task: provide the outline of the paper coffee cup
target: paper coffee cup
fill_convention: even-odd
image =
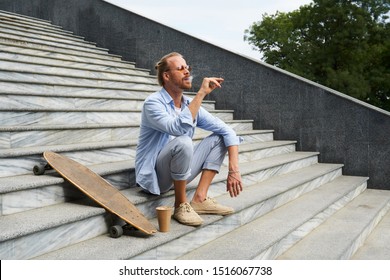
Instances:
[[[172,212],[172,207],[164,206],[160,206],[156,208],[157,216],[159,227],[159,231],[162,232],[168,232],[170,229],[171,218]]]

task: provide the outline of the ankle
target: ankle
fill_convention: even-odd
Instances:
[[[201,203],[206,200],[206,196],[200,195],[196,195],[196,193],[192,199],[192,202],[197,203]]]
[[[174,206],[175,208],[179,208],[182,203],[187,203],[185,202],[189,203],[188,202],[187,200],[183,201],[175,201]]]

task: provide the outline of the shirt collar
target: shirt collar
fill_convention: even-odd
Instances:
[[[167,104],[169,104],[173,102],[173,100],[171,96],[169,94],[163,86],[162,89],[160,91],[162,97]],[[191,99],[184,95],[183,95],[182,99],[182,103],[183,103],[188,106],[191,100]]]

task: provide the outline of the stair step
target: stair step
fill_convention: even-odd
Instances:
[[[108,49],[101,48],[97,47],[95,43],[88,42],[80,39],[69,36],[65,36],[57,34],[46,32],[42,32],[29,28],[28,33],[26,28],[21,28],[16,26],[10,25],[3,21],[0,16],[0,32],[4,37],[9,38],[22,39],[34,42],[38,42],[38,40],[42,40],[46,43],[64,44],[70,48],[78,48],[80,47],[84,49],[90,50],[93,52],[104,53],[108,53]]]
[[[47,176],[32,176],[32,167],[37,164],[44,164],[45,162],[41,153],[38,154],[15,159],[23,162],[14,165],[19,169],[24,168],[23,174],[28,174],[11,177],[0,177],[0,196],[2,193],[2,206],[1,213],[5,215],[66,201],[72,199],[81,197],[75,195],[74,192],[64,191],[63,187],[58,185],[65,181],[59,179],[54,184],[51,178],[48,180]],[[100,174],[105,176],[110,175],[106,179],[111,182],[120,189],[124,189],[135,185],[134,173],[135,145],[124,141],[120,143],[115,142],[99,146],[97,144],[83,147],[82,145],[76,149],[69,151],[66,149],[73,149],[74,145],[59,147],[63,154],[83,164],[90,166]],[[262,174],[262,180],[267,179],[267,169],[272,169],[275,174],[283,174],[283,166],[296,165],[301,166],[300,161],[304,161],[311,156],[306,154],[290,155],[283,156],[279,153],[275,153],[276,158],[264,158],[262,165],[260,161],[252,161],[261,168],[255,169],[248,163],[242,163],[241,170],[244,182],[251,182],[251,177],[257,175]],[[223,171],[215,177],[223,185],[226,179],[227,173]],[[13,159],[2,160],[2,165],[8,166],[13,163]],[[197,179],[188,185],[191,187],[195,187]],[[115,175],[123,172],[129,172],[126,176]],[[124,150],[118,147],[120,144],[127,148]],[[26,201],[25,205],[21,206],[21,201]],[[34,197],[34,203],[31,202],[31,197]],[[97,151],[92,149],[94,148],[101,148]],[[36,152],[41,151],[34,149],[32,150]],[[118,144],[114,147],[110,147],[114,144]],[[214,191],[214,195],[220,195]],[[224,190],[223,186],[219,191]]]
[[[4,101],[0,106],[0,110],[5,111],[9,111],[12,105],[14,111],[49,111],[62,110],[75,111],[75,109],[86,108],[86,111],[93,111],[87,106],[95,105],[97,111],[103,111],[108,109],[101,109],[101,104],[112,103],[109,108],[111,109],[126,104],[127,111],[134,109],[140,109],[144,99],[153,91],[134,91],[122,89],[100,89],[66,86],[47,86],[46,88],[39,85],[18,83],[0,82],[0,91],[0,97]],[[215,110],[215,101],[207,100],[202,103],[202,107],[212,111],[212,113],[224,113],[225,117],[229,116],[229,120],[233,119],[234,110]],[[131,101],[138,102],[135,104],[128,103]],[[192,97],[192,92],[186,95]],[[44,101],[48,102],[46,107]],[[100,105],[97,108],[95,104]],[[24,104],[28,102],[28,105]]]
[[[7,81],[0,81],[0,93],[26,95],[42,96],[65,97],[73,97],[96,98],[105,98],[109,96],[114,99],[116,98],[120,99],[127,98],[141,98],[145,99],[149,95],[157,89],[155,88],[147,89],[143,87],[135,88],[131,90],[129,89],[118,89],[103,87],[94,87],[75,85],[65,85],[53,84],[53,85],[38,83],[24,83],[20,82],[16,83]]]
[[[57,76],[64,77],[83,79],[93,79],[101,81],[110,81],[125,82],[132,81],[136,78],[139,83],[149,83],[156,84],[157,82],[156,77],[147,75],[147,74],[140,72],[142,71],[137,72],[133,69],[134,73],[128,74],[121,74],[98,71],[94,71],[93,69],[82,70],[84,69],[71,69],[60,66],[52,66],[32,64],[28,64],[24,62],[7,61],[3,61],[0,67],[0,71],[8,72],[12,72],[24,74],[52,76],[57,77]]]
[[[32,254],[29,258],[35,255],[29,250],[23,250],[26,246],[17,242],[31,242],[31,238],[41,234],[37,231],[47,231],[46,234],[56,231],[59,227],[63,231],[74,230],[72,222],[76,222],[79,227],[80,220],[84,220],[87,225],[90,219],[94,220],[97,219],[100,224],[104,224],[96,234],[100,235],[107,231],[107,225],[101,221],[107,219],[104,209],[93,207],[86,207],[76,206],[72,203],[66,203],[33,210],[10,215],[3,216],[0,222],[1,228],[6,229],[0,233],[0,255],[4,258],[26,258],[26,255],[9,255],[5,248],[9,246],[14,246],[22,249],[21,254]],[[133,188],[122,191],[133,203],[137,205],[141,212],[150,219],[156,215],[150,206],[156,203],[156,199],[163,200],[168,194],[164,196],[158,197],[153,196],[152,200],[150,196],[145,196],[138,188],[134,189]],[[243,179],[252,172],[258,171],[266,165],[256,164],[256,166],[263,166],[259,168],[243,164]],[[215,180],[222,182],[226,180],[227,171],[219,173]],[[300,157],[297,155],[291,160],[296,161],[308,156],[301,153]],[[40,244],[42,252],[46,251],[46,244]],[[274,163],[279,166],[282,160],[280,159]],[[194,188],[195,183],[189,185],[189,189]],[[24,225],[20,225],[15,221],[23,221]],[[61,243],[60,247],[70,245]],[[77,234],[73,233],[72,238]],[[57,242],[64,242],[62,239]],[[221,193],[226,193],[223,189]],[[30,221],[27,225],[25,221]],[[224,174],[223,178],[220,174]],[[88,235],[89,239],[92,236]],[[56,224],[60,222],[61,220],[61,224]]]
[[[33,56],[39,58],[48,58],[42,61],[49,61],[52,63],[53,60],[59,60],[58,64],[62,61],[66,61],[82,63],[86,63],[94,65],[100,65],[110,67],[116,67],[120,69],[134,68],[134,63],[123,61],[116,57],[106,56],[102,56],[96,57],[96,55],[85,53],[80,52],[76,54],[72,52],[58,48],[53,48],[46,46],[42,46],[34,44],[30,44],[22,45],[19,41],[1,40],[0,38],[0,46],[3,53],[8,53],[16,55],[22,55]]]
[[[56,113],[65,112],[135,112],[140,113],[143,106],[143,100],[137,99],[114,99],[80,98],[58,97],[27,96],[23,95],[0,94],[0,111],[8,111],[11,116],[14,114],[23,114],[30,115],[35,112],[52,112]],[[49,121],[56,123],[55,119],[45,121],[45,123]],[[37,123],[37,120],[32,120],[32,123]],[[80,120],[85,122],[85,118],[81,118]],[[7,126],[7,122],[1,124]]]
[[[11,184],[12,180],[19,180],[23,182],[27,182],[36,181],[45,177],[43,176],[31,176],[32,167],[36,164],[46,164],[42,157],[43,151],[51,151],[63,154],[86,165],[101,163],[101,160],[93,160],[94,157],[100,158],[99,154],[94,155],[82,156],[79,153],[90,151],[97,153],[100,153],[108,149],[116,149],[125,148],[128,150],[133,150],[132,154],[134,160],[135,147],[137,143],[137,140],[133,140],[117,141],[101,142],[93,143],[62,145],[52,146],[26,147],[14,149],[6,149],[0,151],[0,157],[5,161],[9,158],[23,158],[32,157],[36,158],[30,162],[27,166],[30,175],[11,177],[6,177],[0,178],[0,193],[14,192],[16,191],[28,189],[30,187],[24,187],[26,184]],[[251,161],[258,160],[270,157],[294,152],[294,141],[273,141],[271,142],[263,142],[252,144],[241,144],[240,155],[240,162],[244,163],[248,163],[247,159],[251,157],[249,154],[253,152],[255,147],[263,151],[262,155],[257,154]],[[38,185],[34,183],[30,186],[36,188]],[[108,166],[112,165],[114,161],[109,161]],[[99,171],[101,172],[99,173],[108,174],[108,172]],[[117,161],[122,161],[118,159]]]
[[[130,123],[126,124],[112,124],[89,124],[45,126],[33,126],[11,127],[8,130],[4,127],[0,127],[0,146],[3,150],[0,154],[2,158],[0,165],[0,177],[16,176],[31,172],[31,166],[35,165],[40,158],[36,155],[27,155],[22,158],[11,158],[6,156],[19,151],[25,151],[30,149],[37,150],[39,147],[52,146],[50,147],[76,144],[84,147],[88,145],[95,147],[100,143],[116,141],[131,141],[135,140],[139,133],[139,125]],[[240,135],[254,139],[272,140],[272,135],[266,131],[252,132],[246,136],[247,131],[242,131]],[[198,142],[208,135],[197,131],[194,140]],[[123,156],[127,156],[130,151],[122,151]],[[109,154],[113,153],[114,157],[116,153],[114,147]]]
[[[259,218],[181,257],[180,259],[229,259],[233,260],[246,259],[273,259],[285,250],[300,240],[309,232],[358,195],[366,188],[366,178],[341,176],[307,193]]]
[[[9,63],[14,62],[12,63],[18,62],[19,66],[22,63],[32,67],[37,65],[41,67],[45,65],[45,69],[49,67],[60,67],[64,69],[68,69],[85,70],[119,75],[128,75],[149,76],[150,71],[136,68],[132,65],[115,64],[111,65],[107,63],[102,62],[98,64],[94,61],[89,61],[86,59],[82,60],[73,59],[73,56],[55,55],[46,52],[32,51],[28,52],[26,49],[23,53],[17,49],[1,45],[0,59]],[[48,53],[51,57],[47,57]],[[11,69],[8,66],[7,69]]]
[[[135,146],[137,145],[137,140],[133,139],[134,140],[116,141],[112,141],[93,143],[80,144],[80,143],[65,145],[42,146],[34,147],[25,147],[13,149],[0,149],[0,158],[24,157],[34,155],[42,155],[44,151],[51,151],[59,153],[64,152],[74,151],[93,150],[99,150],[109,148],[117,148]]]
[[[318,153],[314,152],[292,152],[292,153],[277,155],[270,157],[265,158],[258,161],[253,161],[240,164],[241,175],[250,174],[252,175],[248,178],[243,179],[244,185],[249,185],[263,181],[271,178],[272,176],[285,174],[301,168],[307,167],[312,165],[318,163]]]
[[[312,166],[311,168],[302,174],[297,173],[287,174],[281,177],[279,183],[286,182],[279,185],[279,189],[275,191],[276,181],[269,186],[266,182],[246,187],[245,191],[241,194],[243,197],[239,199],[231,199],[226,193],[217,198],[222,203],[235,207],[236,213],[230,216],[222,218],[221,216],[203,215],[205,222],[201,227],[194,228],[182,225],[173,220],[169,234],[157,233],[151,237],[144,239],[135,238],[131,236],[124,236],[118,239],[109,238],[106,234],[86,241],[39,257],[41,259],[126,259],[130,258],[141,259],[170,259],[175,258],[183,254],[192,247],[204,242],[211,238],[216,238],[228,231],[232,230],[247,222],[270,211],[280,203],[282,204],[291,199],[291,192],[302,192],[299,187],[302,184],[306,184],[305,188],[312,188],[320,182],[329,180],[338,174],[330,175],[326,175],[330,172],[336,172],[335,168],[339,170],[341,166],[323,165]],[[160,196],[158,201],[150,201],[145,205],[138,204],[139,209],[147,209],[152,213],[154,208],[159,205],[166,205],[172,203],[172,198]],[[284,195],[282,189],[286,191],[290,189],[289,195]],[[157,220],[150,219],[155,225]],[[328,177],[329,178],[321,178],[325,175]],[[260,205],[256,203],[263,201]],[[277,180],[278,176],[272,179]],[[109,250],[114,247],[116,250]],[[133,197],[136,195],[127,195]]]
[[[121,61],[121,57],[119,56],[106,53],[103,51],[91,51],[92,49],[85,48],[79,47],[66,47],[63,45],[54,43],[45,43],[45,41],[40,40],[36,40],[20,37],[15,36],[7,34],[0,33],[0,43],[3,44],[22,47],[41,50],[51,51],[68,55],[72,55],[99,59],[104,60],[117,61]]]
[[[27,175],[13,176],[0,178],[0,190],[2,194],[32,189],[44,186],[59,185],[65,182],[65,180],[54,172],[49,170],[46,175],[37,176],[33,175],[30,171]],[[134,160],[128,160],[124,161],[121,161],[98,164],[87,166],[92,170],[101,176],[105,176],[129,171],[134,170]],[[128,188],[132,186],[127,185]],[[118,188],[122,188],[119,185]]]
[[[86,124],[64,125],[43,125],[10,127],[0,127],[0,147],[4,149],[40,146],[45,145],[60,145],[67,144],[97,142],[106,141],[129,140],[134,139],[137,137],[139,130],[139,125],[130,123],[120,123],[114,124],[107,123],[103,124]]]
[[[133,159],[135,156],[135,146],[130,147],[121,147],[103,148],[99,150],[89,150],[66,152],[63,154],[67,156],[70,152],[71,157],[79,161],[83,164],[95,164]],[[9,158],[2,159],[0,165],[2,170],[0,172],[0,178],[3,177],[16,176],[26,174],[31,174],[33,166],[40,164],[44,164],[45,162],[41,154],[35,155],[21,157]],[[83,145],[86,146],[87,143]]]
[[[275,140],[273,141],[269,141],[253,143],[246,143],[244,142],[240,145],[239,150],[240,155],[239,156],[239,160],[241,163],[245,162],[249,162],[277,155],[290,153],[295,152],[296,146],[296,141],[287,141]]]
[[[44,112],[36,113],[23,112],[19,114],[11,113],[9,114],[0,112],[1,116],[7,121],[7,125],[0,127],[0,148],[3,149],[53,145],[106,141],[127,140],[134,139],[139,136],[140,113],[135,111],[123,112],[90,112],[86,112],[74,113],[70,114],[52,113],[48,114]],[[224,120],[227,124],[236,129],[239,135],[245,135],[247,143],[257,140],[269,141],[273,139],[268,130],[251,132],[252,126],[252,121],[236,121]],[[196,129],[194,138],[195,142],[210,134],[200,129]],[[78,123],[72,119],[83,116],[85,123]],[[14,125],[17,121],[24,126],[19,126]],[[113,121],[121,121],[118,123],[113,123]],[[220,115],[217,111],[215,115]],[[36,124],[37,120],[41,122]],[[74,124],[67,124],[74,122]]]
[[[388,211],[383,218],[365,241],[362,247],[360,247],[356,253],[352,257],[352,259],[357,260],[390,260],[390,211]]]
[[[86,43],[81,45],[58,39],[51,39],[47,36],[36,36],[19,32],[12,31],[6,32],[5,28],[1,29],[0,27],[1,34],[0,32],[0,38],[5,41],[18,41],[21,43],[27,44],[42,45],[50,47],[66,49],[67,51],[74,52],[85,52],[99,56],[105,56],[116,57],[120,58],[120,56],[109,54],[106,49],[101,49],[95,46],[90,45]]]
[[[51,92],[43,92],[41,93],[32,91],[27,93],[16,90],[11,93],[6,90],[2,91],[0,88],[0,97],[3,96],[13,99],[18,105],[15,111],[19,111],[23,110],[30,111],[41,111],[39,110],[55,111],[51,103],[47,106],[43,106],[42,102],[47,100],[51,102],[56,101],[62,105],[59,107],[61,111],[65,109],[71,111],[77,108],[86,108],[86,110],[91,111],[91,109],[86,107],[92,104],[96,104],[108,102],[115,103],[113,106],[117,107],[119,103],[122,107],[125,101],[127,110],[143,108],[137,104],[128,104],[132,101],[138,102],[142,101],[143,105],[144,100],[150,93],[144,91],[142,92],[137,92],[122,90],[111,90],[95,92],[96,95],[87,95],[81,96],[73,92],[66,93],[62,93],[58,91],[52,94]],[[213,113],[225,113],[225,115],[229,115],[229,119],[232,121],[234,110],[215,110],[215,101],[207,100],[202,102],[202,107],[205,108]],[[18,104],[18,100],[29,100],[28,108],[22,103]],[[7,106],[2,106],[0,110],[7,111]],[[64,102],[67,107],[71,103],[73,107],[69,108],[65,107],[62,104]],[[98,111],[104,111],[100,107],[95,109]],[[100,96],[100,94],[104,93],[106,96]],[[188,97],[192,97],[190,93]],[[4,101],[8,103],[12,101]]]
[[[269,174],[284,174],[304,166],[309,166],[316,163],[316,153],[291,153],[287,155],[278,155],[271,158],[267,158],[250,163],[243,163],[241,167],[241,173],[244,184],[249,185],[258,182],[266,180],[272,176]],[[13,177],[6,176],[0,177],[0,184],[2,191],[13,192],[31,188],[36,188],[39,181],[45,178],[41,176],[36,178],[31,175],[21,175]],[[135,186],[129,183],[134,181],[134,172],[133,174],[134,165],[132,160],[128,161],[123,161],[104,163],[98,165],[98,173],[104,175],[126,171],[131,171],[131,176],[125,177],[124,184],[122,178],[115,178],[120,184],[120,186]],[[211,195],[215,196],[225,192],[225,183],[227,175],[226,171],[221,171],[215,178],[216,186],[219,186],[217,182],[220,182],[220,188],[210,191]],[[27,156],[26,161],[24,174],[31,174],[32,167],[37,163],[36,159],[30,160]],[[88,157],[77,157],[76,160],[83,164],[89,165]],[[16,208],[7,204],[13,202],[13,200],[7,201],[4,197],[2,207],[11,209]],[[27,183],[17,184],[16,180],[36,182],[30,185]],[[188,185],[195,188],[196,179]],[[54,197],[55,201],[59,199],[66,200],[66,198],[60,198]],[[4,210],[4,212],[17,211],[15,210]],[[95,170],[97,166],[91,166]],[[30,194],[25,193],[26,197]],[[72,154],[68,155],[73,158]],[[27,197],[24,201],[28,201]],[[40,160],[43,164],[43,159]],[[124,169],[123,165],[127,166]],[[114,165],[116,168],[112,169]]]
[[[49,131],[62,129],[73,130],[97,128],[105,128],[109,125],[113,125],[116,127],[139,126],[141,117],[140,110],[119,109],[115,111],[114,109],[94,108],[89,109],[75,109],[62,111],[62,109],[56,110],[41,109],[36,111],[20,111],[15,110],[10,112],[0,110],[0,116],[4,122],[0,129],[0,133],[13,133],[14,137],[18,133],[28,131]],[[232,117],[229,112],[208,110],[215,116],[223,120],[227,124],[234,128],[238,132],[252,129],[253,123],[251,120],[231,120]],[[8,143],[1,148],[7,148],[7,146],[12,145]],[[199,132],[206,133],[204,130],[198,129]],[[10,136],[3,136],[5,140]]]
[[[42,108],[29,108],[29,110],[25,110],[18,108],[19,110],[8,111],[9,108],[0,109],[0,115],[3,122],[0,128],[0,132],[9,132],[26,131],[26,126],[30,126],[29,131],[40,130],[49,130],[56,129],[56,126],[65,125],[71,123],[79,126],[75,129],[80,129],[80,124],[113,124],[117,124],[140,125],[141,109],[136,107],[142,107],[141,102],[128,100],[123,102],[118,102],[117,110],[113,109],[116,102],[106,101],[108,102],[101,101],[102,107],[95,108],[91,107],[86,109],[79,105],[75,108],[55,108],[47,109],[46,107]],[[232,120],[232,114],[228,111],[221,111],[209,109],[210,113],[224,121],[236,130],[250,130],[253,126],[253,121],[249,120]],[[134,110],[130,109],[134,103]],[[58,104],[61,106],[66,106],[66,104]],[[56,100],[47,100],[51,102]],[[104,108],[105,105],[109,108]]]
[[[21,82],[24,83],[36,83],[48,85],[58,85],[73,86],[77,85],[82,86],[104,88],[109,88],[116,89],[114,88],[125,89],[135,89],[135,88],[152,90],[158,87],[154,78],[135,76],[129,76],[129,80],[125,81],[108,80],[93,78],[78,77],[43,74],[38,74],[23,72],[12,72],[0,70],[0,80],[17,83]]]
[[[0,196],[3,201],[1,208],[0,214],[4,216],[14,215],[18,213],[27,212],[44,207],[48,207],[66,202],[73,201],[85,198],[83,194],[59,176],[53,171],[48,171],[47,175],[37,176],[32,175],[32,169],[29,175],[24,175],[0,178],[1,191]],[[135,186],[134,167],[134,160],[126,160],[108,163],[96,164],[89,167],[95,172],[102,176],[109,182],[120,190]]]
[[[28,41],[41,41],[45,44],[49,43],[62,43],[66,46],[70,46],[77,47],[79,46],[89,48],[94,52],[100,52],[107,53],[108,49],[96,47],[96,43],[86,41],[83,37],[75,36],[70,32],[63,31],[62,29],[52,25],[45,24],[39,24],[23,21],[15,21],[14,18],[11,19],[4,14],[0,14],[0,32],[5,36],[14,36],[14,38],[19,38]]]
[[[39,146],[37,147],[25,147],[10,149],[0,149],[0,158],[22,157],[25,156],[40,154],[48,150],[56,152],[78,151],[83,150],[98,150],[106,148],[116,148],[137,145],[137,139],[133,139],[131,140],[102,142],[81,144],[80,143],[65,145]],[[254,143],[250,143],[248,144],[244,143],[240,145],[240,162],[247,162],[276,155],[294,152],[296,141],[288,141],[274,140],[274,141]]]
[[[0,254],[3,259],[23,259],[30,258],[38,252],[48,252],[56,249],[56,245],[61,242],[61,246],[66,246],[76,242],[90,238],[107,232],[107,223],[109,218],[104,209],[96,206],[89,206],[73,203],[60,204],[2,217],[0,222],[2,230],[0,234]],[[68,236],[65,238],[60,238],[63,236]]]
[[[293,259],[297,260],[312,259],[312,260],[349,259],[363,243],[366,238],[379,221],[390,209],[390,191],[368,189],[363,193],[335,214],[314,230],[302,240],[279,257],[278,259]]]
[[[24,15],[14,13],[6,11],[1,10],[0,13],[2,20],[7,20],[11,22],[17,22],[23,24],[28,24],[34,26],[39,26],[43,28],[54,29],[58,29],[64,31],[62,32],[70,33],[70,31],[68,31],[62,30],[62,27],[54,25],[50,21],[31,17]]]
[[[73,35],[72,32],[64,32],[64,30],[53,27],[51,28],[46,25],[45,26],[39,25],[33,25],[22,22],[13,21],[1,15],[0,16],[0,24],[1,28],[5,28],[13,30],[17,30],[18,32],[29,33],[27,34],[49,35],[54,38],[66,39],[71,41],[87,43],[87,44],[96,45],[96,42],[90,42],[86,41],[84,37],[80,36]]]
[[[104,152],[107,157],[107,149],[112,149],[114,154],[117,149],[122,153],[128,156],[130,152],[134,160],[137,141],[134,138],[133,140],[115,141],[100,142],[80,144],[81,143],[65,145],[30,147],[32,148],[26,147],[14,149],[5,149],[0,151],[0,157],[5,162],[9,159],[16,158],[33,158],[30,163],[27,164],[27,174],[30,174],[33,166],[37,164],[46,164],[42,157],[43,151],[51,151],[61,153],[86,165],[101,163],[101,160],[93,160],[96,158],[101,158],[100,153]],[[278,155],[279,156],[285,154],[294,152],[294,141],[271,141],[273,142],[268,142],[252,144],[241,144],[240,155],[240,163],[249,163],[248,158],[252,158],[248,154],[252,153],[254,147],[258,147],[264,153],[258,154],[251,161],[263,159]],[[4,183],[1,184],[0,193],[4,193],[8,191],[15,191],[15,189],[11,190],[8,190]],[[85,152],[91,151],[98,154],[85,155],[82,156],[79,154]],[[112,164],[113,160],[104,159]],[[7,178],[0,178],[0,183],[2,179],[8,180]],[[126,148],[127,151],[124,151],[120,148]],[[121,161],[120,157],[115,157],[120,161]],[[32,180],[26,178],[22,180]],[[24,177],[17,176],[22,179]]]

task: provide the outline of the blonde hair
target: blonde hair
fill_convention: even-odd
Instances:
[[[180,53],[174,52],[172,52],[164,56],[156,63],[155,68],[157,71],[157,76],[159,85],[162,86],[164,85],[163,74],[165,72],[169,70],[167,60],[171,57],[178,56],[183,57]]]

